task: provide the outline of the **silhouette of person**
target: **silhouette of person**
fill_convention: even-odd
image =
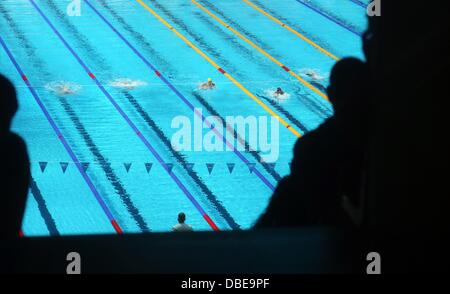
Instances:
[[[172,231],[175,232],[189,232],[193,231],[193,229],[191,225],[185,224],[186,216],[183,212],[180,212],[178,215],[178,221],[179,223],[172,228]]]
[[[18,103],[14,86],[7,79],[0,75],[0,152],[1,156],[0,175],[0,195],[1,199],[0,206],[0,238],[7,239],[18,237],[25,208],[29,185],[31,177],[30,170],[30,164],[26,146],[23,140],[17,135],[10,131],[11,123],[14,116],[18,109]]]
[[[282,227],[308,225],[346,224],[349,220],[341,207],[342,179],[342,170],[359,166],[351,163],[359,160],[366,132],[367,100],[368,71],[366,64],[355,58],[341,59],[333,68],[330,77],[330,85],[327,90],[329,98],[334,110],[334,115],[329,118],[316,129],[305,135],[297,141],[294,150],[294,157],[291,163],[291,173],[280,181],[265,212],[256,223],[255,228],[268,227]]]

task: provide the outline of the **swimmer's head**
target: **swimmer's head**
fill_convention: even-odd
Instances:
[[[212,82],[212,79],[210,78],[209,77],[207,81],[209,82]]]

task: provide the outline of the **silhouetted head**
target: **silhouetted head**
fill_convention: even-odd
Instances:
[[[344,58],[336,63],[333,68],[330,75],[330,84],[327,90],[330,101],[333,105],[335,112],[340,111],[344,105],[348,105],[357,102],[353,99],[364,99],[364,94],[366,94],[369,77],[367,66],[365,63],[358,59],[354,58]]]
[[[178,215],[178,221],[180,224],[184,223],[186,219],[186,215],[182,212],[181,211]]]
[[[18,103],[16,97],[16,92],[14,87],[11,82],[4,77],[0,75],[0,132],[7,132],[10,128],[12,120],[14,116],[18,109]]]

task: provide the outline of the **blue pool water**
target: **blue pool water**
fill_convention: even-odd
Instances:
[[[237,36],[189,0],[142,1],[162,18],[155,17],[136,0],[81,0],[81,16],[68,16],[66,0],[1,0],[0,5],[1,73],[13,81],[17,89],[20,108],[12,128],[26,140],[30,156],[33,177],[22,230],[26,236],[38,235],[115,233],[118,226],[123,232],[168,231],[175,224],[177,214],[183,210],[194,230],[224,230],[249,228],[266,207],[273,189],[280,178],[288,173],[296,136],[280,124],[279,128],[278,159],[273,164],[261,163],[261,151],[175,151],[171,146],[171,140],[178,129],[172,127],[173,119],[182,115],[193,122],[196,116],[191,107],[199,108],[204,116],[238,116],[271,117],[264,109],[181,38],[160,21],[165,21],[282,118],[302,134],[313,129],[333,113],[329,103]],[[251,2],[298,32],[322,48],[340,58],[348,56],[362,57],[360,36],[366,26],[365,9],[353,0],[255,0]],[[200,1],[196,1],[298,75],[311,68],[324,78],[312,85],[321,90],[327,86],[327,78],[335,60],[276,23],[241,0]],[[48,87],[63,80],[78,85],[78,91],[72,95],[60,96]],[[117,79],[128,79],[143,82],[137,89],[125,90],[115,87],[111,82]],[[286,101],[277,101],[268,97],[268,91],[281,86],[290,96]],[[198,91],[198,84],[210,76],[218,86],[214,91]],[[238,135],[249,143],[249,135],[238,130]]]

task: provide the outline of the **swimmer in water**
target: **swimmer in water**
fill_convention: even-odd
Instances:
[[[208,81],[207,82],[202,84],[201,87],[201,89],[206,90],[210,90],[214,88],[215,88],[215,84],[210,77],[209,79],[208,77]]]
[[[121,81],[117,84],[123,87],[129,88],[133,88],[134,86],[131,80],[123,80]]]
[[[59,96],[63,96],[75,94],[81,89],[81,86],[71,82],[63,81],[57,81],[49,83],[45,86],[47,90],[48,90],[54,93]]]
[[[62,84],[64,85],[60,85],[60,86],[57,90],[58,94],[61,95],[69,95],[74,93],[74,92],[68,85]]]
[[[285,94],[285,92],[279,87],[278,87],[274,94],[276,96],[280,96]]]

